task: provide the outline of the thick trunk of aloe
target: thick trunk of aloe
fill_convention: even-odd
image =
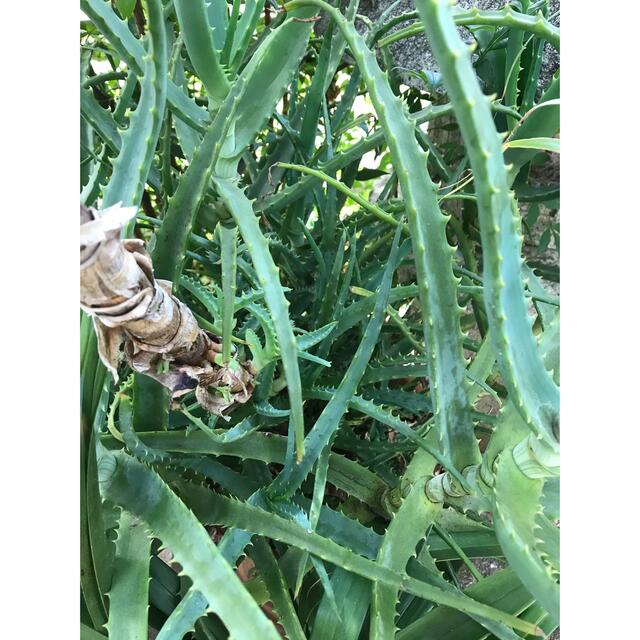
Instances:
[[[101,213],[81,205],[81,308],[92,316],[97,335],[100,357],[116,378],[119,363],[123,356],[135,371],[159,382],[176,396],[195,389],[200,404],[213,413],[220,414],[233,404],[246,402],[252,393],[252,375],[243,367],[219,367],[212,363],[221,346],[199,327],[191,311],[171,294],[171,282],[155,279],[152,263],[144,248],[143,242],[136,239],[120,240],[119,232],[129,213],[118,205]],[[207,388],[229,387],[232,397],[211,394]]]

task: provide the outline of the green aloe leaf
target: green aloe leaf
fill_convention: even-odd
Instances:
[[[136,5],[136,0],[116,0],[116,5],[122,17],[125,19],[129,18],[132,15]]]
[[[172,552],[175,559],[209,603],[209,609],[219,615],[229,630],[240,637],[249,637],[257,633],[270,640],[278,640],[278,633],[243,587],[232,567],[226,562],[202,525],[193,514],[154,471],[122,452],[106,453],[99,463],[101,474],[101,484],[105,497],[122,507],[141,520]]]
[[[541,360],[531,328],[528,306],[520,276],[522,236],[516,225],[517,211],[502,153],[501,141],[491,117],[488,99],[482,93],[467,51],[456,29],[450,7],[445,0],[432,1],[416,0],[416,5],[432,48],[442,70],[445,83],[454,107],[462,135],[467,144],[469,159],[475,175],[475,184],[485,266],[484,273],[485,305],[500,368],[511,397],[523,418],[533,431],[550,446],[558,446],[554,428],[559,419],[559,390]]]
[[[513,616],[483,605],[460,594],[448,593],[440,589],[387,568],[360,556],[315,533],[310,532],[297,524],[244,502],[227,499],[202,487],[199,497],[192,493],[190,503],[198,517],[206,523],[224,524],[272,538],[303,549],[323,560],[344,568],[363,577],[438,603],[504,623],[520,631],[540,635],[535,626],[521,621]]]
[[[559,586],[552,570],[541,555],[538,518],[544,517],[540,503],[544,480],[526,477],[518,467],[513,459],[512,452],[507,449],[501,453],[496,462],[495,490],[495,529],[497,537],[510,565],[518,575],[523,584],[555,620],[559,620]],[[553,554],[552,550],[548,549],[549,553]]]
[[[507,149],[532,149],[557,153],[560,153],[560,140],[556,138],[531,138],[527,139],[515,139],[506,142],[504,146]]]
[[[404,629],[395,636],[399,640],[480,640],[487,637],[487,630],[477,622],[452,609],[438,607]],[[495,606],[516,615],[523,611],[531,602],[531,597],[520,582],[516,574],[510,569],[505,569],[471,586],[465,593],[481,602]]]
[[[113,585],[109,593],[109,619],[106,625],[110,637],[120,637],[135,640],[146,640],[148,636],[148,621],[147,617],[149,586],[149,565],[151,549],[151,536],[144,523],[127,511],[123,511],[120,517],[114,565]]]

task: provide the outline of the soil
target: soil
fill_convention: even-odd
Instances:
[[[504,568],[507,564],[501,560],[493,558],[481,558],[479,559],[472,559],[472,561],[482,576],[487,577]],[[472,585],[475,581],[469,570],[463,566],[458,573],[458,579],[462,588],[464,589]],[[548,636],[547,640],[560,640],[560,630],[559,628]]]

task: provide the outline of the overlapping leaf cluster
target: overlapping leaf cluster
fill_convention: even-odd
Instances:
[[[98,209],[120,202],[141,212],[125,232],[146,239],[157,277],[169,279],[205,330],[221,338],[223,362],[252,360],[257,379],[252,398],[224,419],[210,417],[191,393],[171,401],[157,383],[123,370],[118,385],[104,375],[89,318],[82,316],[82,448],[81,573],[83,638],[142,639],[154,628],[162,640],[288,638],[316,640],[519,637],[549,633],[558,625],[559,304],[522,256],[522,215],[532,203],[552,207],[558,185],[539,183],[534,170],[558,145],[559,76],[537,95],[542,45],[559,46],[559,33],[547,19],[547,2],[514,2],[500,11],[461,11],[444,0],[415,0],[415,12],[356,28],[358,0],[337,8],[320,0],[294,0],[283,7],[253,1],[151,0],[142,3],[83,0],[81,64],[81,201]],[[424,32],[441,68],[441,89],[405,87],[386,49],[391,41]],[[478,574],[471,558],[501,557],[508,566],[488,578]],[[461,565],[469,566],[477,582],[463,591],[456,576]],[[478,42],[473,57],[456,29],[462,24]],[[459,132],[459,144],[442,143],[442,127]],[[325,27],[315,27],[319,15],[329,16]]]

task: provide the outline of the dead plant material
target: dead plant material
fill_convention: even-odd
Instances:
[[[157,380],[177,397],[195,388],[197,399],[206,410],[220,416],[233,405],[246,403],[253,393],[254,379],[251,364],[232,361],[223,368],[212,362],[221,348],[218,339],[199,327],[190,309],[173,295],[171,282],[154,278],[152,261],[145,249],[144,242],[138,239],[120,239],[120,229],[135,214],[135,210],[117,205],[101,211],[80,204],[80,270],[81,276],[80,307],[93,318],[101,360],[117,380],[118,367],[124,359],[133,370]]]

